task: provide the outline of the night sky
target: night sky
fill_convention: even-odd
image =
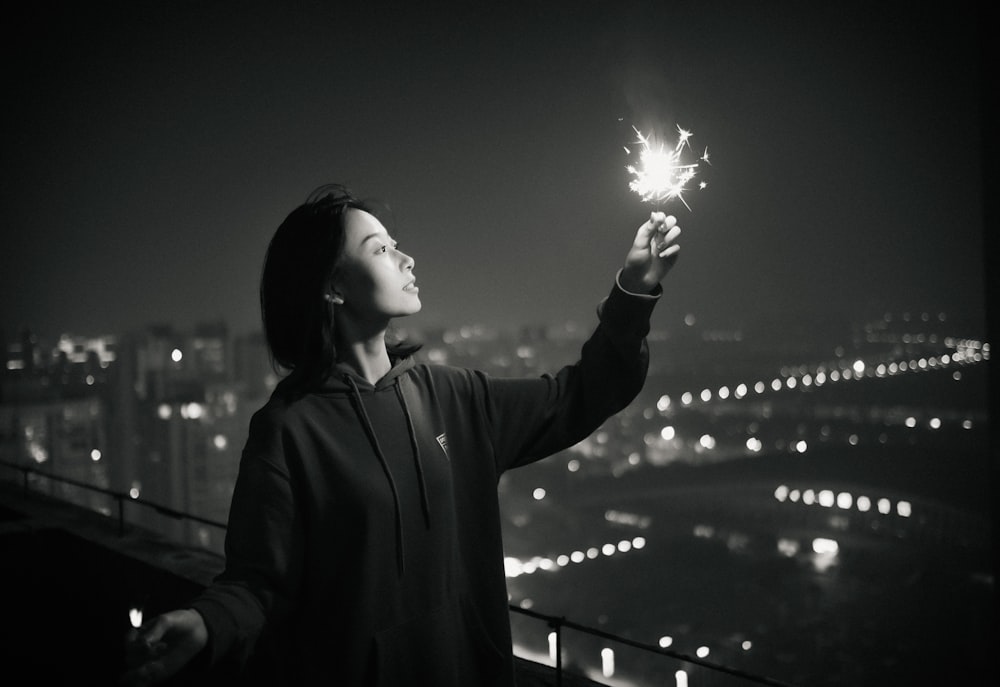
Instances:
[[[339,181],[392,207],[390,229],[415,260],[424,309],[411,323],[512,325],[590,319],[650,207],[629,190],[624,147],[635,136],[629,127],[672,133],[676,124],[692,131],[695,150],[709,149],[712,163],[701,175],[709,186],[667,206],[684,228],[681,259],[666,283],[667,298],[654,315],[654,326],[670,327],[688,312],[717,325],[779,315],[800,318],[930,310],[975,323],[983,317],[981,130],[976,4],[958,1],[936,9],[923,3],[670,2],[492,3],[482,10],[461,2],[449,11],[371,3],[363,10],[328,2],[37,3],[3,28],[4,106],[0,264],[0,326],[10,335],[24,325],[41,335],[118,333],[158,321],[187,327],[198,321],[224,319],[236,334],[258,328],[257,283],[266,244],[280,221],[320,183]]]

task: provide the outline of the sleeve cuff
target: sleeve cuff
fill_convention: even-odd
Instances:
[[[602,324],[623,335],[646,336],[649,330],[649,319],[656,304],[662,296],[662,288],[659,284],[651,294],[638,294],[627,291],[622,288],[616,275],[615,285],[609,295],[600,302],[597,308],[598,317]]]
[[[211,599],[200,598],[189,604],[188,608],[197,612],[201,615],[205,623],[208,634],[208,642],[201,652],[204,664],[208,666],[214,666],[220,663],[227,655],[232,645],[232,639],[236,633],[233,621],[225,607]]]
[[[663,292],[661,284],[657,284],[656,288],[650,293],[638,293],[626,290],[620,283],[620,277],[622,273],[622,269],[619,269],[617,273],[616,272],[615,283],[617,288],[624,293],[635,297],[647,299],[659,299],[662,295]]]

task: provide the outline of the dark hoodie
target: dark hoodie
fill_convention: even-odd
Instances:
[[[509,379],[454,367],[419,364],[404,357],[375,386],[342,367],[323,387],[303,394],[280,384],[267,404],[254,415],[238,473],[228,525],[225,572],[191,605],[203,615],[209,631],[208,661],[214,665],[232,661],[261,684],[370,686],[378,685],[509,686],[515,683],[497,487],[502,472],[554,454],[582,440],[635,397],[644,383],[649,358],[645,341],[655,297],[635,297],[615,287],[598,311],[600,323],[582,349],[580,360],[551,376]]]

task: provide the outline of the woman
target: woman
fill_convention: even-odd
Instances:
[[[519,379],[495,378],[477,371],[414,362],[410,349],[385,342],[390,321],[421,310],[413,259],[400,250],[372,209],[338,185],[317,190],[280,225],[268,248],[260,288],[263,325],[272,357],[288,374],[251,421],[229,514],[225,570],[189,607],[156,617],[131,638],[129,684],[154,684],[186,667],[232,665],[243,675],[267,685],[513,685],[514,678],[497,487],[501,473],[571,447],[632,401],[644,383],[648,361],[645,338],[661,281],[677,258],[679,228],[673,218],[656,212],[639,228],[610,294],[599,307],[599,325],[583,347],[580,360],[553,375]]]

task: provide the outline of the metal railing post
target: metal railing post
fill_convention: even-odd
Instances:
[[[557,687],[562,687],[562,629],[565,618],[560,617],[549,621],[549,626],[554,629],[556,636],[555,660],[556,666],[556,683]]]

